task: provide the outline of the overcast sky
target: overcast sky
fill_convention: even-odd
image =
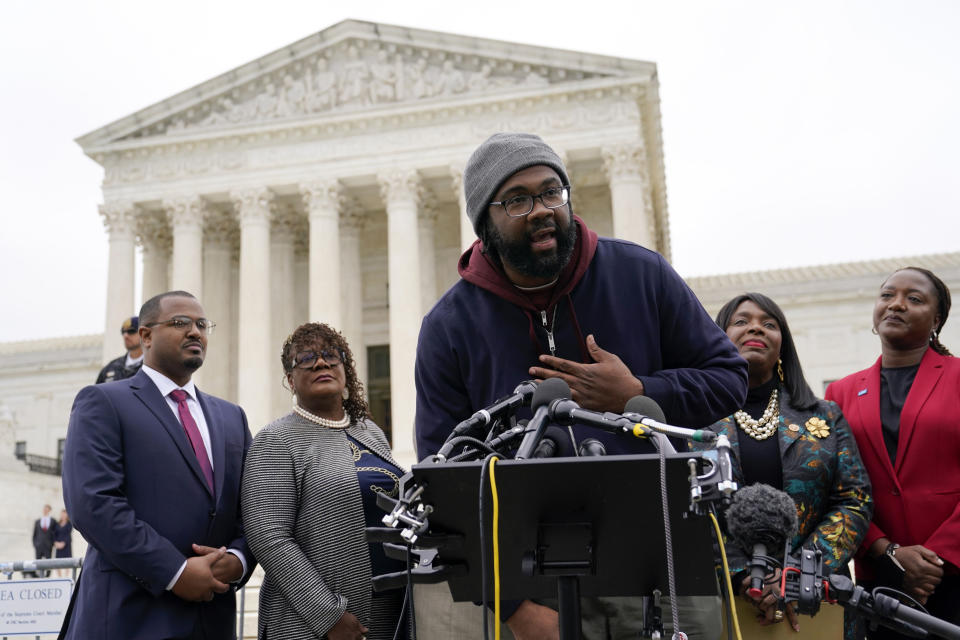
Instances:
[[[0,203],[0,342],[103,331],[108,242],[97,212],[103,170],[80,152],[74,138],[348,18],[652,61],[658,65],[673,263],[683,276],[764,269],[960,250],[960,1],[880,2],[770,2],[582,1],[574,3],[468,2],[299,2],[83,0],[5,2],[0,29]]]

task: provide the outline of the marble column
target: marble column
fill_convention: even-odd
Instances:
[[[340,218],[342,284],[341,288],[342,298],[342,325],[340,329],[350,345],[354,358],[358,376],[365,385],[368,379],[366,349],[363,327],[363,279],[361,259],[361,235],[365,217],[356,202],[345,206]]]
[[[171,265],[172,269],[170,283],[171,289],[188,291],[203,303],[203,219],[206,206],[201,197],[183,197],[164,201],[164,208],[170,221],[173,241]]]
[[[289,205],[277,206],[272,221],[270,252],[271,274],[270,330],[271,334],[270,379],[269,386],[272,400],[271,417],[275,418],[289,412],[291,404],[291,393],[284,385],[284,374],[279,355],[284,341],[296,329],[295,312],[296,299],[295,286],[295,239],[299,224],[297,212]]]
[[[340,241],[339,220],[343,195],[338,180],[321,180],[302,184],[300,188],[309,223],[309,316],[311,321],[326,323],[338,329],[342,325]]]
[[[170,256],[172,241],[168,224],[164,215],[149,215],[145,213],[138,217],[137,226],[137,235],[142,251],[142,266],[143,264],[141,298],[144,302],[154,296],[168,290],[168,273],[170,265]]]
[[[202,377],[204,391],[222,398],[234,397],[234,390],[231,384],[231,369],[236,367],[236,350],[231,341],[231,308],[236,292],[231,286],[231,277],[234,249],[237,239],[237,228],[231,214],[211,211],[204,217],[203,250],[203,285],[204,297],[202,301],[207,317],[217,324],[214,333],[210,336],[204,365],[198,372]]]
[[[467,214],[466,200],[463,185],[463,167],[459,165],[451,165],[450,170],[452,187],[458,201],[460,214],[459,219],[460,241],[461,254],[467,250],[477,238],[477,236]]]
[[[105,326],[102,354],[102,361],[105,363],[125,353],[120,329],[123,319],[135,314],[134,303],[135,275],[135,236],[134,232],[135,210],[131,202],[109,202],[99,208],[109,239],[108,273]]]
[[[391,411],[392,421],[392,447],[398,460],[403,464],[410,463],[415,457],[413,449],[413,427],[416,405],[413,373],[415,361],[417,340],[422,317],[420,284],[421,282],[419,248],[418,211],[422,193],[419,177],[415,170],[396,170],[378,176],[388,218],[388,251],[390,374]]]
[[[272,352],[270,322],[271,315],[270,274],[270,226],[272,194],[267,188],[239,190],[231,193],[240,226],[240,245],[237,365],[237,400],[246,411],[251,431],[255,433],[271,420],[270,363]]]
[[[421,305],[422,314],[426,314],[430,310],[437,299],[435,243],[435,230],[438,213],[436,207],[436,199],[434,194],[428,192],[425,197],[419,213],[418,224],[419,253],[420,257]]]
[[[655,218],[646,166],[645,151],[642,143],[626,143],[603,147],[602,153],[610,190],[614,237],[631,241],[656,251],[662,249],[656,245]]]

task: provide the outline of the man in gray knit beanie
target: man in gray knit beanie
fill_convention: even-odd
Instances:
[[[653,398],[677,424],[704,426],[738,410],[747,392],[746,365],[724,333],[712,320],[683,281],[656,252],[624,240],[598,237],[570,208],[570,178],[558,154],[537,135],[525,133],[496,133],[483,142],[468,159],[463,178],[467,215],[480,241],[462,255],[457,267],[460,278],[424,318],[418,342],[415,378],[417,388],[416,437],[418,460],[442,452],[454,426],[509,392],[525,379],[561,378],[570,386],[572,399],[587,410],[621,412],[629,399],[642,394]],[[480,613],[469,604],[454,604],[445,586],[418,585],[415,591],[418,636],[424,640],[479,638]],[[640,598],[581,598],[582,628],[584,638],[636,637],[643,630],[643,604]],[[517,640],[557,638],[559,613],[546,602],[525,600],[502,603],[500,614]],[[721,632],[718,597],[686,598],[679,596],[675,608],[683,629],[694,640],[714,640]],[[639,440],[628,441],[575,424],[570,439],[557,444],[556,456],[573,456],[589,436],[603,442],[608,454],[650,453]],[[664,597],[664,626],[671,629],[673,608]]]
[[[569,179],[560,157],[538,136],[526,133],[496,133],[480,145],[469,158],[464,173],[464,188],[468,217],[483,245],[483,249],[497,261],[515,285],[523,287],[541,286],[555,279],[571,258],[577,233],[569,203]]]

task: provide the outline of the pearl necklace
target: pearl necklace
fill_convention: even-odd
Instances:
[[[328,428],[339,429],[344,429],[350,426],[351,422],[350,416],[346,412],[342,419],[336,421],[323,418],[312,413],[295,404],[293,407],[293,411],[307,420]]]
[[[762,416],[758,421],[754,419],[741,409],[735,412],[734,416],[740,428],[751,437],[759,441],[765,440],[776,432],[779,419],[779,413],[778,390],[774,388],[767,406]]]

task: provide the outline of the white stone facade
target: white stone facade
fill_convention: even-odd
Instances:
[[[441,292],[456,280],[456,259],[474,235],[463,212],[462,166],[473,149],[491,133],[507,130],[537,132],[564,155],[570,170],[575,209],[600,233],[631,239],[669,254],[656,67],[650,63],[519,45],[348,20],[84,136],[77,141],[105,170],[101,212],[111,241],[106,321],[108,339],[118,318],[134,313],[133,261],[136,243],[143,248],[143,297],[173,288],[196,293],[219,326],[197,380],[205,390],[242,403],[255,430],[289,408],[278,357],[283,337],[304,320],[323,320],[345,332],[365,376],[367,346],[389,345],[393,444],[401,460],[412,460],[414,401],[412,372],[420,320]],[[119,349],[119,339],[104,341],[104,360]]]

